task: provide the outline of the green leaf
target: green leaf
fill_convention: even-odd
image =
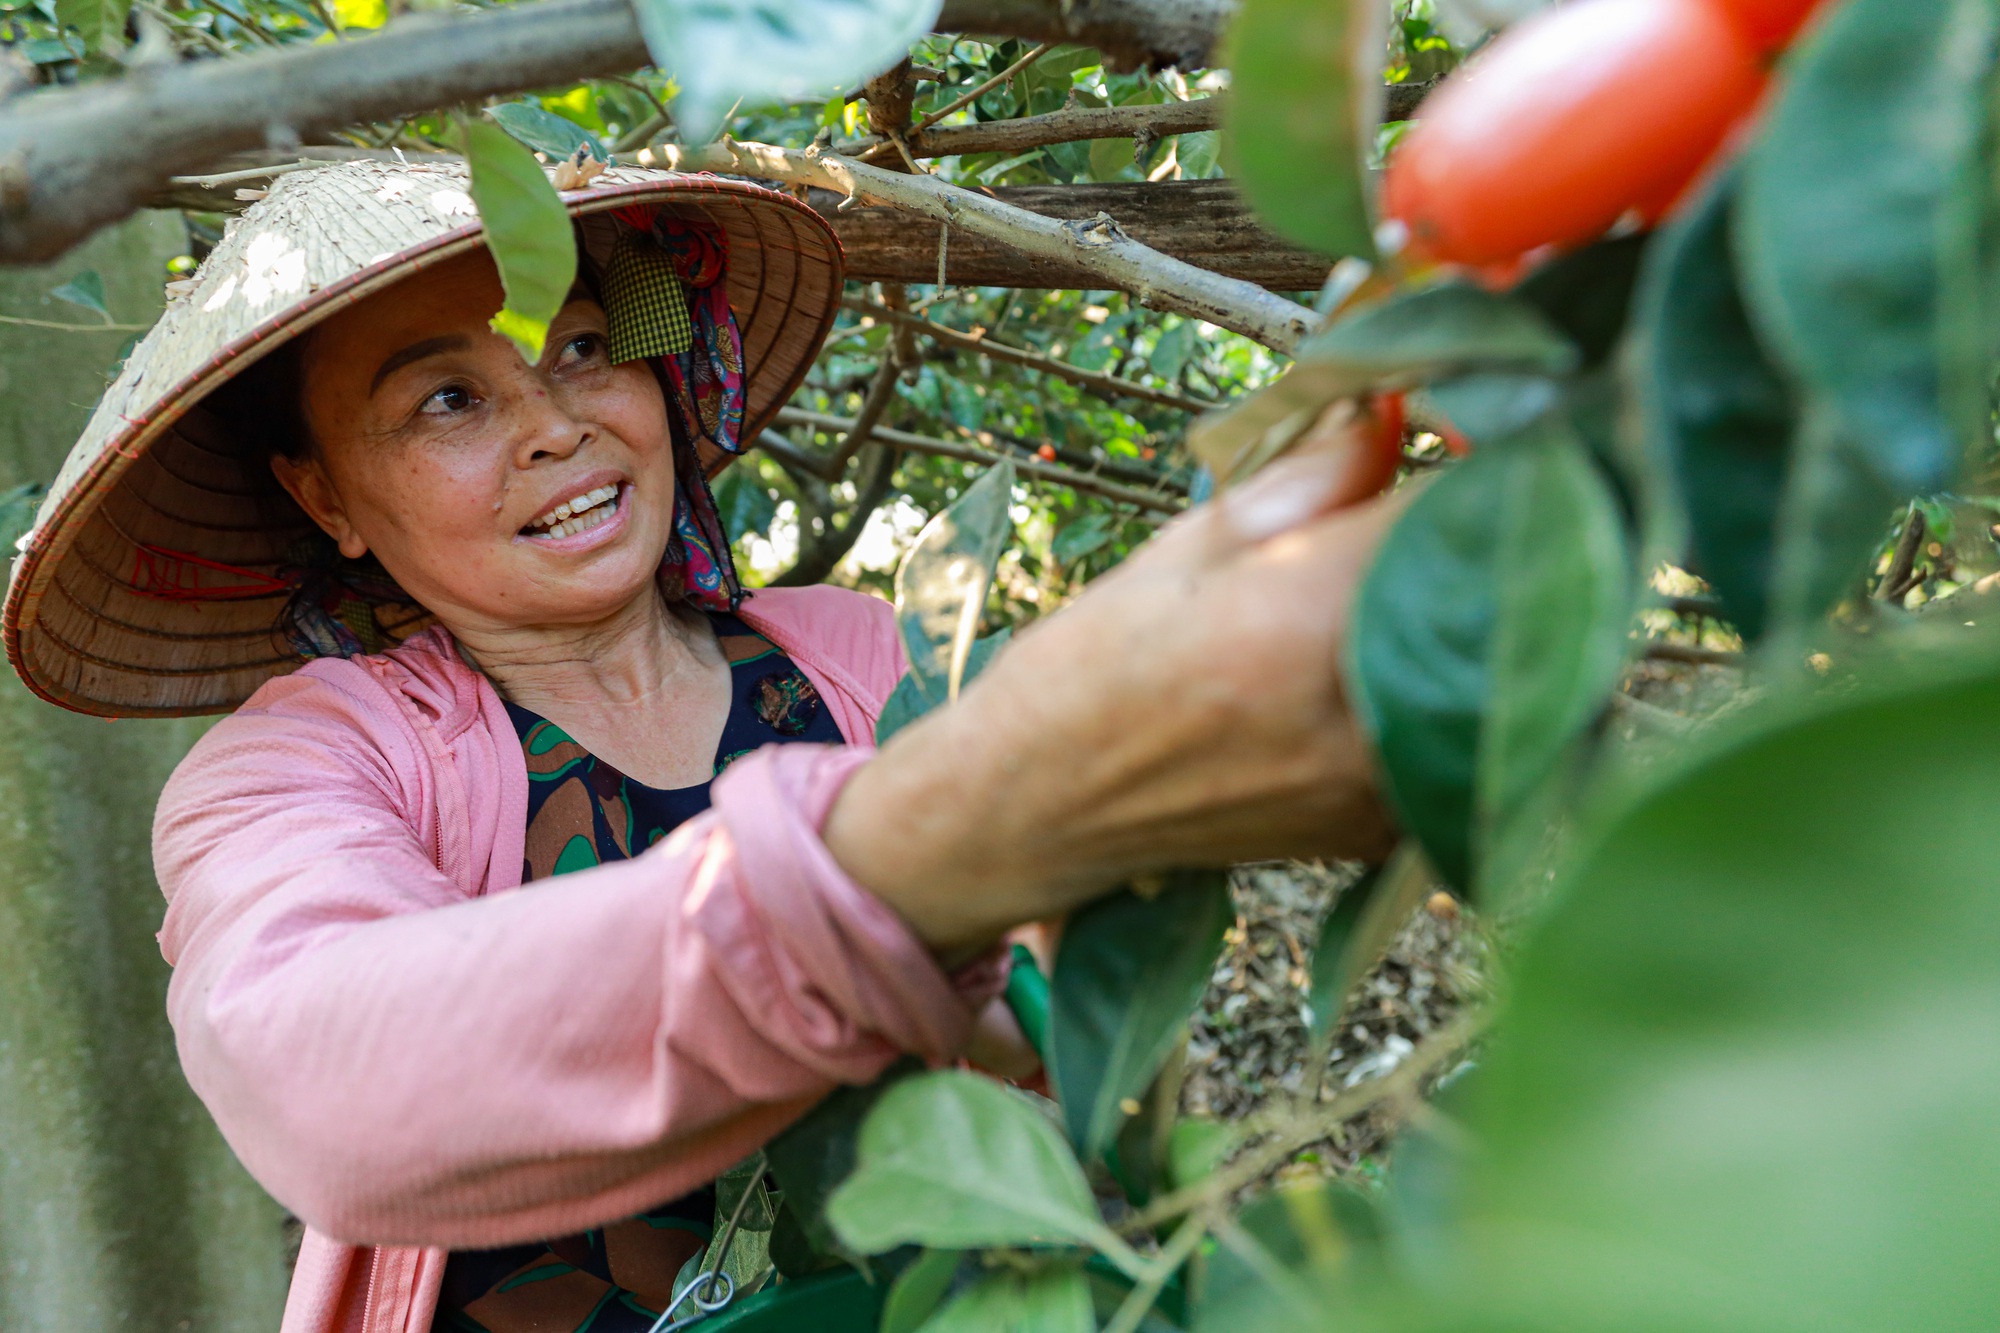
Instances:
[[[508,133],[531,149],[544,153],[552,160],[567,159],[574,155],[579,147],[587,147],[598,161],[609,161],[610,153],[598,136],[567,118],[551,112],[535,101],[515,101],[488,107],[485,112]]]
[[[1148,360],[1148,366],[1152,373],[1167,381],[1177,381],[1196,348],[1196,329],[1193,321],[1183,318],[1159,334]]]
[[[1795,478],[1780,518],[1772,592],[1773,614],[1784,624],[1805,624],[1858,586],[1868,549],[1893,510],[1914,495],[1949,489],[1971,445],[1989,437],[1987,379],[1992,349],[1985,325],[1981,232],[1989,225],[1990,166],[1982,149],[1998,18],[1988,0],[1853,0],[1832,9],[1790,56],[1773,108],[1746,158],[1735,227],[1750,314],[1770,354],[1804,390],[1804,424],[1795,444]]]
[[[738,1204],[747,1192],[750,1197],[743,1205],[743,1213],[739,1223],[741,1229],[754,1232],[768,1232],[773,1224],[773,1209],[764,1181],[768,1161],[761,1151],[723,1173],[715,1181],[717,1218],[725,1221],[734,1214]]]
[[[380,28],[388,21],[388,6],[385,0],[333,0],[332,7],[335,23],[341,30],[354,29],[366,30]]]
[[[550,322],[561,309],[575,280],[577,261],[572,224],[556,190],[532,155],[503,129],[487,120],[464,121],[462,129],[471,178],[470,191],[485,226],[485,240],[502,277],[506,304],[491,322],[494,330],[513,340],[530,365],[539,360]]]
[[[1088,157],[1091,179],[1095,181],[1111,181],[1135,177],[1135,141],[1128,138],[1106,138],[1094,140],[1090,144]]]
[[[747,464],[739,464],[725,472],[713,487],[719,517],[725,532],[733,542],[747,537],[764,535],[777,514],[777,501],[769,489]]]
[[[1577,348],[1530,304],[1464,283],[1447,282],[1389,298],[1355,312],[1304,341],[1293,366],[1282,379],[1224,411],[1205,414],[1189,429],[1189,448],[1221,478],[1245,476],[1303,431],[1335,399],[1374,389],[1404,389],[1433,380],[1483,371],[1541,375],[1565,374],[1578,363]]]
[[[89,310],[99,315],[108,323],[111,319],[107,305],[103,279],[96,270],[87,269],[80,272],[67,282],[51,290],[49,295],[54,298]]]
[[[782,1190],[782,1205],[774,1222],[773,1252],[786,1254],[786,1276],[795,1276],[841,1251],[825,1215],[827,1199],[854,1169],[861,1127],[868,1114],[895,1085],[917,1075],[923,1067],[912,1058],[904,1058],[868,1086],[838,1088],[803,1117],[771,1141],[764,1149],[770,1170]]]
[[[986,397],[980,387],[968,379],[954,375],[945,380],[945,392],[948,412],[952,421],[966,431],[975,432],[983,428],[986,414]]]
[[[1750,640],[1760,635],[1765,624],[1775,527],[1797,418],[1789,389],[1764,352],[1745,310],[1728,235],[1736,197],[1736,175],[1731,172],[1659,237],[1648,266],[1629,366],[1655,485],[1667,494],[1652,516],[1665,530],[1657,543],[1667,552],[1686,548],[1688,565],[1712,585],[1729,620]]]
[[[1194,1323],[1195,1333],[1221,1333],[1244,1329],[1299,1331],[1345,1326],[1360,1270],[1381,1271],[1381,1226],[1371,1202],[1356,1190],[1330,1181],[1271,1189],[1253,1199],[1221,1234],[1221,1243],[1208,1266],[1205,1293]]]
[[[56,0],[54,7],[55,21],[59,29],[75,29],[89,54],[117,53],[126,46],[125,29],[130,10],[130,0]]]
[[[1113,516],[1100,511],[1093,511],[1065,525],[1051,541],[1051,554],[1060,564],[1070,564],[1100,549],[1109,543],[1114,535],[1115,523]]]
[[[1189,1116],[1176,1121],[1169,1134],[1168,1177],[1174,1189],[1184,1188],[1204,1179],[1225,1163],[1245,1140],[1244,1132],[1232,1123]]]
[[[947,1249],[926,1249],[896,1278],[885,1301],[879,1333],[915,1333],[942,1303],[965,1256],[965,1251]]]
[[[2000,1245],[2000,1143],[1991,1130],[2000,1091],[2000,900],[1992,881],[2000,844],[1991,812],[2000,801],[2000,645],[1983,630],[1915,644],[1904,665],[1861,663],[1860,683],[1775,700],[1709,730],[1709,740],[1626,802],[1579,859],[1514,966],[1508,1011],[1461,1117],[1479,1143],[1470,1160],[1469,1219],[1456,1281],[1468,1325],[1443,1317],[1421,1327],[1668,1330],[1975,1329],[1991,1326]]]
[[[898,683],[878,718],[874,742],[879,746],[886,743],[891,736],[939,705],[923,693],[913,673],[907,673]],[[1012,627],[1004,628],[974,641],[967,655],[962,684],[968,684],[979,675],[1011,637]]]
[[[1230,32],[1225,63],[1232,72],[1231,100],[1225,127],[1226,151],[1248,200],[1275,229],[1303,245],[1331,256],[1374,256],[1365,167],[1380,114],[1384,6],[1360,0],[1246,0]]]
[[[891,67],[933,28],[941,0],[749,0],[726,4],[679,0],[635,0],[641,30],[655,65],[673,75],[680,92],[672,107],[686,144],[701,144],[713,138],[736,102],[819,101],[831,90],[851,87]]]
[[[17,541],[31,529],[47,489],[46,483],[28,482],[0,491],[0,551],[13,551]]]
[[[1083,1270],[1072,1264],[1041,1269],[1030,1273],[999,1271],[987,1276],[952,1301],[924,1328],[926,1333],[1094,1333],[1097,1327]]]
[[[897,616],[916,690],[933,706],[957,694],[995,568],[1011,532],[1010,508],[1016,472],[1012,462],[1004,459],[987,470],[951,507],[930,519],[900,566],[895,579]]]
[[[1059,1131],[1025,1096],[983,1076],[949,1069],[920,1075],[897,1084],[885,1093],[862,1127],[855,1169],[827,1203],[827,1216],[842,1242],[858,1252],[874,1255],[908,1242],[942,1249],[1056,1244],[1117,1245],[1101,1221],[1081,1169]]]
[[[1073,1143],[1084,1160],[1096,1159],[1111,1144],[1127,1114],[1120,1104],[1143,1093],[1161,1068],[1211,976],[1231,914],[1226,875],[1218,871],[1179,871],[1150,899],[1124,891],[1080,909],[1065,927],[1054,968],[1049,1069]]]
[[[1390,801],[1447,883],[1463,893],[1479,882],[1478,860],[1528,793],[1553,775],[1564,752],[1601,709],[1623,658],[1633,579],[1615,499],[1579,441],[1556,421],[1547,421],[1530,434],[1483,449],[1424,489],[1389,533],[1358,595],[1347,675],[1357,711],[1374,738]]]

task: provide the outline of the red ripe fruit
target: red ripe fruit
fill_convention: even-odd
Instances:
[[[1822,4],[1822,0],[1714,0],[1718,7],[1729,16],[1760,51],[1775,52],[1787,46],[1805,23]]]
[[[1045,443],[1036,450],[1037,457],[1045,462],[1054,463],[1057,459],[1057,453],[1054,447],[1050,444]]]
[[[1384,184],[1384,212],[1405,224],[1414,253],[1443,261],[1479,266],[1506,261],[1543,246],[1570,247],[1593,239],[1635,211],[1650,222],[1676,200],[1756,103],[1767,78],[1759,53],[1714,0],[1577,0],[1544,11],[1510,29],[1433,93],[1391,157]]]

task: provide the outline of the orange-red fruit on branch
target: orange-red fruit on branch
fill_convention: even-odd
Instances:
[[[1714,0],[1761,52],[1779,51],[1788,45],[1804,24],[1821,5],[1824,0]]]
[[[1045,443],[1036,450],[1037,455],[1042,461],[1052,463],[1057,460],[1057,450],[1051,445]]]
[[[1507,260],[1544,245],[1571,246],[1593,239],[1633,210],[1650,220],[1676,199],[1756,102],[1766,77],[1761,61],[1742,30],[1711,0],[1577,0],[1540,13],[1512,28],[1443,84],[1392,153],[1384,185],[1384,213],[1406,225],[1414,252],[1433,259],[1475,265]]]

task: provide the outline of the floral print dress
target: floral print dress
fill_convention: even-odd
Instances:
[[[488,1250],[454,1251],[448,1259],[433,1333],[646,1333],[665,1307],[682,1266],[705,1247],[714,1224],[714,1191],[707,1187],[631,1218],[573,1236]],[[645,786],[592,755],[552,722],[509,702],[507,708],[522,742],[530,780],[524,883],[638,855],[710,805],[711,782],[670,790]],[[838,744],[844,740],[812,684],[788,657],[732,614],[708,613],[732,670],[732,705],[715,755],[714,774],[762,745],[800,741]]]

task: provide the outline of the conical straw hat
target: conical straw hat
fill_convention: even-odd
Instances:
[[[114,716],[173,716],[231,711],[265,681],[302,664],[277,627],[291,590],[272,585],[313,529],[250,451],[230,439],[200,403],[216,387],[318,320],[427,266],[483,243],[463,166],[362,161],[300,171],[277,178],[267,197],[241,216],[127,361],[59,472],[15,561],[0,627],[11,664],[35,694],[75,711]],[[838,242],[823,219],[792,197],[752,184],[714,177],[614,167],[564,198],[594,255],[613,208],[656,202],[728,233],[727,297],[741,329],[746,385],[743,443],[764,427],[802,381],[837,312],[844,277]],[[235,594],[217,597],[218,579]]]

